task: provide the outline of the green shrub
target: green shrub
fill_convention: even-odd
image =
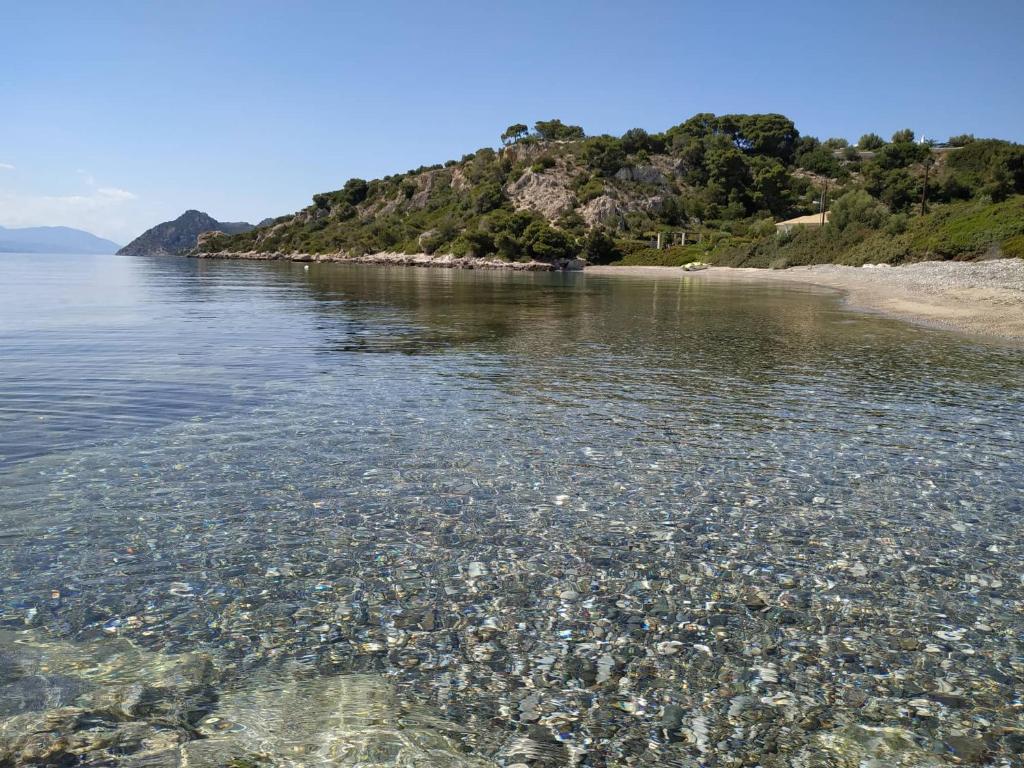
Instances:
[[[588,167],[606,176],[613,176],[626,162],[626,152],[621,141],[609,136],[600,136],[587,139],[583,146],[583,158]]]
[[[460,239],[461,243],[465,245],[465,253],[475,257],[485,257],[496,253],[496,247],[493,234],[482,230],[474,230],[465,232]]]
[[[931,215],[914,220],[909,232],[914,251],[932,258],[966,258],[981,255],[992,246],[1024,233],[1024,197],[1018,196],[998,204],[987,204],[976,202],[954,204],[935,211]]]
[[[893,236],[902,234],[908,229],[909,217],[907,213],[898,213],[890,216],[884,226],[885,232],[889,235]]]
[[[603,228],[594,227],[583,240],[582,257],[592,264],[608,264],[620,260],[623,255],[616,242]]]
[[[584,132],[581,126],[563,124],[561,120],[556,119],[545,121],[537,121],[534,127],[539,138],[543,140],[554,141],[578,140],[584,138]]]
[[[777,230],[773,219],[760,219],[751,224],[747,230],[747,235],[755,238],[772,236],[776,235]]]
[[[575,257],[575,248],[572,240],[562,232],[549,226],[544,222],[539,220],[531,223],[523,233],[522,242],[524,254],[539,261],[550,262],[560,259],[569,259]]]
[[[585,204],[605,193],[605,187],[603,182],[597,178],[591,178],[577,190],[577,198],[581,204]]]
[[[695,246],[674,246],[660,250],[650,247],[648,243],[624,243],[620,241],[618,249],[621,256],[614,264],[624,266],[679,266],[696,261],[702,260],[703,253]]]
[[[948,174],[973,194],[977,194],[985,185],[997,181],[1010,188],[1010,193],[1024,193],[1024,147],[1005,141],[984,139],[970,142],[956,151],[949,154],[946,166]]]
[[[651,138],[647,131],[641,128],[633,128],[626,131],[623,135],[620,140],[622,148],[626,153],[630,154],[651,149]]]
[[[913,164],[922,162],[931,155],[931,150],[928,146],[911,142],[894,142],[879,149],[871,162],[885,169],[905,168]]]
[[[1024,258],[1024,233],[1007,239],[1002,244],[1001,249],[1004,256],[1009,257]]]
[[[340,196],[343,201],[355,206],[362,202],[367,198],[369,191],[369,186],[368,182],[360,178],[352,178],[347,181],[340,192]]]
[[[490,182],[481,187],[477,190],[473,200],[473,209],[478,213],[486,213],[502,206],[505,201],[505,196],[501,185],[495,182]]]
[[[555,227],[565,232],[570,235],[575,239],[581,238],[586,235],[588,230],[586,222],[575,210],[569,210],[562,215],[555,223]]]
[[[860,225],[873,229],[877,229],[886,223],[889,213],[885,206],[865,191],[859,189],[848,192],[837,199],[832,205],[829,226],[842,230],[854,225]]]
[[[355,217],[357,213],[357,209],[351,204],[347,202],[341,202],[333,207],[331,210],[334,217],[339,220],[343,221]]]
[[[879,232],[873,235],[851,248],[844,256],[842,263],[854,266],[860,266],[866,263],[876,263],[897,264],[912,260],[913,252],[909,236],[905,234],[894,236]]]
[[[876,150],[885,145],[885,141],[878,134],[872,133],[868,133],[861,136],[858,142],[858,148],[865,151],[871,151]]]
[[[820,146],[810,151],[798,155],[798,163],[800,167],[817,174],[835,178],[840,173],[840,165],[838,160],[834,155],[832,151],[824,146]]]
[[[549,155],[544,155],[540,157],[532,164],[530,169],[535,173],[541,173],[545,170],[553,167],[556,163],[555,159]]]
[[[973,134],[961,134],[959,135],[951,136],[947,142],[950,146],[957,147],[963,147],[968,144],[972,143],[976,140]]]

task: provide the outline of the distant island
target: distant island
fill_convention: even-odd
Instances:
[[[230,235],[251,231],[255,226],[245,222],[219,222],[203,212],[196,210],[188,210],[175,220],[161,223],[151,228],[116,252],[122,255],[142,256],[161,255],[183,255],[190,252],[196,247],[199,236],[204,233],[214,231]]]
[[[0,228],[0,252],[12,253],[14,252],[47,254],[65,253],[72,254],[113,254],[121,247],[112,241],[98,237],[86,231],[67,227],[57,226],[53,227]]]
[[[941,143],[920,139],[910,130],[897,131],[888,141],[870,132],[854,143],[841,138],[822,139],[801,134],[790,119],[780,114],[697,115],[658,134],[636,127],[619,136],[587,136],[582,128],[556,119],[509,126],[501,135],[501,148],[484,148],[451,161],[373,180],[350,179],[338,190],[314,195],[310,206],[244,232],[202,235],[193,255],[205,257],[312,260],[350,260],[452,266],[502,266],[526,268],[562,268],[588,264],[679,265],[695,261],[727,266],[780,267],[818,263],[861,264],[1024,255],[1024,145],[961,134]]]

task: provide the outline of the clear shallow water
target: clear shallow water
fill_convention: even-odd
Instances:
[[[104,257],[2,256],[0,275],[0,746],[22,762],[69,750],[96,765],[217,765],[258,756],[274,765],[858,765],[872,758],[896,765],[1013,764],[1022,749],[1024,354],[840,310],[832,298],[801,289],[553,275]]]

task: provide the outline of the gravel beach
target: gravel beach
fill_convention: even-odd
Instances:
[[[626,276],[677,277],[711,280],[740,280],[800,283],[840,290],[845,294],[845,304],[854,309],[880,312],[906,320],[956,330],[969,334],[1024,342],[1024,261],[1015,258],[980,262],[922,262],[895,267],[880,266],[854,267],[835,265],[816,265],[778,270],[714,267],[697,272],[684,272],[677,267],[638,266],[634,267],[600,266],[586,268],[586,274]]]

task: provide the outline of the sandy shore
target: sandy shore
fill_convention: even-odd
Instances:
[[[686,272],[676,267],[587,267],[586,274],[663,278],[685,277],[700,280],[734,280],[812,285],[842,291],[846,306],[858,310],[879,312],[906,320],[980,336],[1024,342],[1024,259],[1005,259],[979,262],[924,262],[896,267],[850,267],[834,265],[818,265],[777,270],[713,267],[697,272]]]

